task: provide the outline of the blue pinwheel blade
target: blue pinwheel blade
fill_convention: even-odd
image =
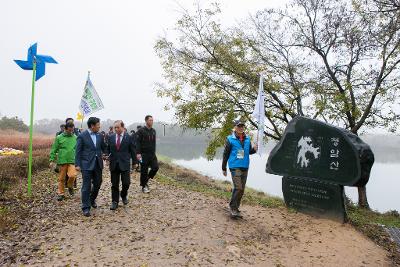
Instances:
[[[26,61],[20,60],[14,60],[18,66],[25,70],[32,70],[33,68],[33,62]]]
[[[36,74],[35,81],[39,80],[39,79],[45,75],[45,63],[41,62],[42,63],[37,63],[36,68]]]
[[[34,57],[37,55],[37,43],[36,43],[32,45],[31,45],[28,50],[27,61],[32,62]]]
[[[47,63],[51,63],[58,64],[56,60],[50,56],[42,55],[37,55],[36,58],[38,62],[41,61],[39,62]]]

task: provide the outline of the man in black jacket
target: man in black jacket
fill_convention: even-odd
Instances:
[[[72,118],[68,118],[65,120],[65,124],[60,125],[60,131],[56,133],[56,136],[58,136],[58,135],[63,133],[64,132],[64,128],[67,123],[71,123],[74,124],[74,119]],[[79,136],[81,132],[78,128],[74,128],[74,133],[77,137]]]
[[[109,156],[111,176],[112,190],[112,203],[110,209],[115,211],[118,207],[120,195],[124,205],[128,205],[128,200],[127,196],[130,183],[130,170],[131,158],[134,166],[136,161],[135,153],[135,149],[130,136],[124,129],[124,123],[120,120],[114,122],[115,133],[111,134],[108,138],[107,143],[107,151]],[[122,189],[119,193],[119,185],[121,179],[122,185]]]
[[[65,131],[65,124],[61,124],[60,127],[60,131],[57,132],[56,135],[57,136],[61,134]]]
[[[136,147],[137,159],[141,164],[141,169],[140,184],[142,188],[142,193],[148,193],[150,192],[148,184],[149,179],[154,178],[159,168],[157,159],[156,154],[156,131],[152,128],[153,124],[153,118],[151,115],[147,115],[145,118],[146,125],[138,130],[137,133]],[[149,167],[151,168],[149,172]]]

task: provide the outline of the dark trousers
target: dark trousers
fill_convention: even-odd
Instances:
[[[247,179],[248,171],[247,169],[230,169],[232,177],[233,185],[232,195],[231,200],[229,204],[231,209],[234,210],[238,210],[240,206],[241,200],[244,193],[246,183]]]
[[[154,177],[158,171],[159,167],[157,158],[155,154],[143,154],[142,157],[141,170],[140,181],[140,185],[143,187],[147,185],[149,180],[150,179],[154,178]],[[149,170],[150,167],[150,172]]]
[[[82,170],[82,186],[81,190],[82,208],[83,211],[88,210],[90,210],[91,206],[91,205],[96,199],[98,195],[98,193],[102,183],[102,170],[99,165],[97,161],[94,170],[89,171],[87,170]]]
[[[130,170],[125,171],[121,171],[119,167],[119,164],[117,162],[115,169],[111,171],[111,179],[112,187],[111,185],[112,197],[112,201],[118,203],[119,201],[119,197],[123,198],[123,199],[127,197],[128,191],[130,184]],[[121,179],[122,185],[122,189],[120,193],[119,189],[119,185]]]

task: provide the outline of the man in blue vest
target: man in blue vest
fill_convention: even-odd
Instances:
[[[241,217],[241,214],[239,210],[240,203],[244,192],[247,178],[250,161],[249,155],[256,153],[258,148],[257,145],[253,146],[249,137],[244,133],[245,123],[239,120],[234,120],[234,132],[229,136],[227,138],[223,155],[222,167],[223,175],[227,177],[227,164],[229,165],[229,169],[231,173],[233,184],[233,188],[231,200],[229,204],[231,215],[233,217]]]

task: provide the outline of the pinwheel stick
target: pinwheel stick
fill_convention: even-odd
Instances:
[[[32,82],[31,103],[30,119],[29,138],[29,149],[28,170],[28,195],[31,196],[31,192],[32,168],[32,161],[33,141],[33,122],[34,108],[35,88],[36,68],[36,58],[34,58],[33,61],[33,69]]]

